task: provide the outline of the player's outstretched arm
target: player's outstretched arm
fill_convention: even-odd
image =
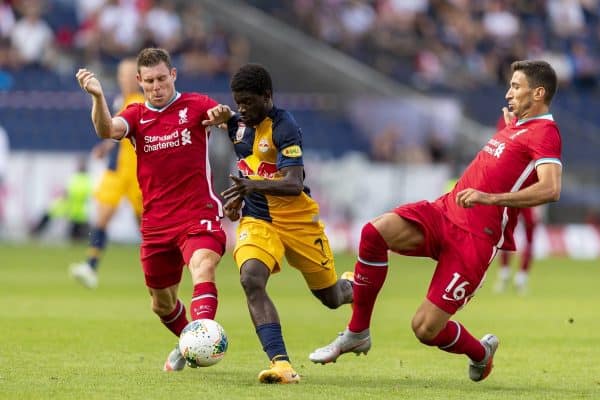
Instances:
[[[279,179],[269,179],[257,180],[242,178],[230,175],[233,184],[227,189],[220,194],[227,200],[239,197],[242,198],[254,192],[277,196],[297,196],[301,194],[304,188],[303,181],[303,166],[291,166],[283,168],[279,171],[282,175]]]
[[[126,132],[126,124],[121,120],[112,118],[99,80],[95,77],[94,73],[84,68],[80,68],[76,74],[76,78],[81,88],[92,97],[92,105],[91,116],[97,135],[102,138],[106,138],[121,139]]]

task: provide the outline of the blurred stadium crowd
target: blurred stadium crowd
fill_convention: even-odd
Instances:
[[[248,59],[248,44],[242,37],[229,34],[203,10],[200,2],[187,2],[168,0],[3,0],[0,9],[0,67],[9,72],[24,68],[39,68],[60,73],[71,73],[77,65],[111,66],[126,56],[136,55],[140,49],[151,45],[167,48],[184,72],[195,75],[213,76],[227,74]],[[4,79],[4,88],[11,87]]]
[[[570,85],[583,89],[594,89],[598,82],[598,51],[600,43],[600,3],[596,0],[328,0],[285,0],[281,1],[249,0],[254,4],[321,40],[373,66],[388,75],[421,88],[451,88],[466,89],[489,84],[506,84],[506,72],[512,61],[520,59],[547,59],[556,68],[563,87]]]
[[[411,98],[393,99],[357,99],[324,97],[317,86],[294,98],[284,78],[276,81],[277,104],[292,111],[304,131],[307,149],[336,158],[356,152],[381,163],[418,164],[447,163],[461,147],[459,117],[463,115],[489,128],[495,125],[503,104],[508,66],[516,59],[537,58],[548,60],[556,69],[562,83],[552,109],[563,130],[563,142],[567,174],[576,174],[579,181],[570,191],[568,185],[560,202],[600,209],[596,199],[600,196],[600,169],[597,156],[600,97],[600,0],[249,0],[241,2],[221,0],[225,3],[250,5],[415,90],[444,101],[417,108]],[[117,61],[147,46],[160,46],[169,50],[180,73],[177,86],[182,90],[198,90],[230,104],[228,82],[231,72],[247,61],[283,63],[286,58],[274,53],[268,61],[254,57],[256,40],[238,29],[235,22],[212,15],[205,0],[0,0],[0,124],[5,128],[13,151],[86,152],[98,141],[91,132],[87,100],[74,79],[75,70],[83,64],[102,77],[108,96],[115,95],[114,71]],[[363,110],[386,110],[390,123],[376,125]],[[433,109],[452,116],[432,125]],[[297,82],[298,76],[291,74],[286,79]]]

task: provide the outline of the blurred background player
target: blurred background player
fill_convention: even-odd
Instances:
[[[533,257],[533,245],[535,228],[537,224],[537,215],[534,208],[520,208],[519,221],[522,222],[525,234],[525,241],[524,246],[521,252],[521,261],[519,269],[515,274],[513,280],[513,285],[519,294],[526,294],[528,279]],[[504,292],[507,288],[511,278],[510,261],[512,252],[508,251],[500,251],[500,265],[497,280],[494,286],[494,291],[499,293]],[[503,115],[498,119],[495,130],[499,131],[505,128],[507,123],[506,119],[512,120],[515,115],[509,112],[507,116]]]
[[[94,148],[93,155],[100,158],[108,155],[108,165],[94,194],[97,206],[97,212],[95,221],[91,231],[86,261],[71,265],[70,270],[71,276],[87,288],[95,288],[98,284],[98,273],[99,262],[107,243],[107,227],[117,210],[122,199],[126,198],[135,214],[138,224],[142,211],[142,197],[136,175],[136,155],[132,143],[128,140],[121,140],[118,144],[112,140],[104,140]],[[144,98],[141,92],[136,78],[137,70],[136,59],[128,58],[121,61],[117,68],[117,79],[120,91],[120,95],[115,100],[113,108],[116,112],[123,110],[131,103],[144,103]]]
[[[86,238],[89,231],[89,205],[93,187],[92,180],[87,169],[87,160],[83,157],[78,161],[77,170],[69,179],[62,195],[53,201],[31,230],[30,234],[35,237],[40,236],[46,229],[51,221],[57,219],[65,219],[68,223],[68,234],[70,239],[74,241],[82,240]]]
[[[333,255],[319,215],[319,206],[309,195],[309,190],[304,185],[304,169],[301,130],[290,113],[274,106],[271,75],[259,64],[246,64],[235,73],[230,85],[239,113],[235,115],[227,105],[220,105],[208,111],[209,119],[204,123],[214,125],[227,122],[228,133],[237,154],[239,177],[232,176],[233,185],[222,193],[226,201],[225,210],[230,219],[237,221],[243,198],[242,218],[238,227],[234,257],[240,271],[240,281],[245,292],[250,315],[260,341],[271,363],[269,368],[260,372],[258,378],[261,383],[297,383],[301,378],[292,367],[283,338],[280,320],[276,308],[265,289],[270,275],[280,271],[284,255],[290,265],[300,271],[313,295],[328,307],[333,309],[352,301],[352,283],[347,279],[337,279]]]
[[[533,257],[533,245],[535,228],[537,224],[536,208],[523,208],[520,212],[520,216],[519,220],[523,223],[523,227],[525,232],[525,241],[524,246],[521,252],[521,257],[519,269],[515,273],[513,280],[513,284],[516,290],[520,294],[525,294],[527,290],[528,279]],[[502,251],[500,255],[500,265],[498,273],[498,278],[493,290],[497,292],[504,292],[507,288],[509,284],[511,275],[510,262],[512,252],[506,251]]]

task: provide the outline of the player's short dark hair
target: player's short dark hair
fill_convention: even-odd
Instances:
[[[521,71],[525,74],[529,85],[532,89],[539,87],[543,87],[545,90],[545,95],[544,100],[545,104],[549,105],[557,90],[558,81],[557,76],[555,71],[549,63],[545,61],[535,60],[523,60],[521,61],[516,61],[511,64],[511,68],[512,72]]]
[[[167,50],[160,48],[143,48],[139,53],[137,57],[137,68],[139,73],[140,67],[152,67],[164,62],[170,71],[172,67],[171,58]]]
[[[248,92],[259,95],[272,94],[272,81],[269,72],[260,64],[249,63],[242,66],[233,76],[230,83],[230,87],[233,92]]]

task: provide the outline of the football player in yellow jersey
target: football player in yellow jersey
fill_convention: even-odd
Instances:
[[[96,157],[103,157],[108,154],[108,165],[94,194],[97,205],[97,218],[91,232],[88,250],[88,257],[86,261],[72,265],[70,269],[71,276],[88,288],[95,288],[98,284],[97,270],[99,261],[107,242],[106,230],[122,199],[127,198],[139,222],[142,209],[142,197],[137,180],[136,173],[137,158],[134,148],[129,140],[122,140],[117,143],[107,139],[94,148],[93,153]],[[117,73],[117,80],[121,92],[118,104],[115,108],[119,110],[124,108],[131,103],[144,102],[144,97],[140,90],[136,79],[137,69],[136,59],[127,59],[121,61],[118,66]]]
[[[259,381],[263,383],[296,383],[301,379],[292,367],[283,339],[280,322],[276,309],[265,289],[271,274],[280,271],[284,255],[290,265],[300,271],[313,294],[327,307],[334,308],[352,301],[352,282],[348,279],[337,279],[333,256],[319,216],[319,205],[309,196],[309,190],[304,184],[304,175],[301,130],[290,113],[273,105],[271,77],[266,69],[256,64],[248,64],[241,67],[232,78],[231,88],[239,113],[234,113],[227,105],[219,105],[208,111],[208,119],[204,125],[219,125],[225,122],[238,159],[239,177],[232,177],[233,185],[222,193],[226,200],[225,211],[232,220],[239,218],[240,207],[242,216],[237,231],[237,241],[234,251],[234,257],[240,270],[240,281],[246,295],[250,315],[261,343],[271,363],[270,368],[259,373]]]

